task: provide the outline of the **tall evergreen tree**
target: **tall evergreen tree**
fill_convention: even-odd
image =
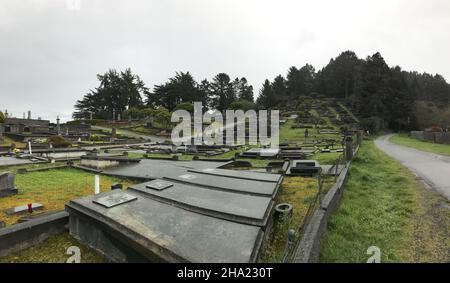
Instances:
[[[212,109],[216,109],[220,111],[224,111],[224,110],[228,109],[231,103],[236,100],[236,95],[233,87],[233,83],[231,82],[230,78],[227,74],[223,73],[219,73],[219,74],[215,76],[210,84],[210,91],[209,95],[210,99],[210,105]]]
[[[143,95],[147,95],[148,89],[138,75],[133,74],[129,68],[124,71],[118,73],[116,70],[112,69],[102,75],[96,75],[100,83],[100,86],[92,90],[83,97],[83,99],[77,101],[75,105],[75,110],[73,117],[78,119],[91,117],[89,116],[92,111],[94,118],[104,119],[108,119],[112,118],[114,110],[118,114],[129,108],[143,106],[142,97]]]

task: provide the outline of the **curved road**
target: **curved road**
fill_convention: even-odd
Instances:
[[[394,135],[392,134],[388,135],[382,136],[375,140],[375,145],[390,156],[399,161],[418,176],[418,177],[423,179],[427,184],[439,192],[449,200],[450,200],[450,157],[448,157],[403,146],[392,143],[388,140]]]

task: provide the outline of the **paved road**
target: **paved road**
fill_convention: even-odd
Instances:
[[[425,182],[439,192],[449,200],[450,200],[450,157],[448,157],[432,153],[426,152],[403,146],[392,143],[388,140],[393,134],[380,137],[374,141],[376,146],[395,159],[401,162],[405,166],[415,173],[418,177],[422,178]]]

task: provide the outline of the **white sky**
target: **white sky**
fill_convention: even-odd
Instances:
[[[309,62],[319,70],[333,57],[346,50],[354,50],[361,59],[379,50],[389,65],[399,65],[408,70],[442,74],[445,78],[450,79],[450,0],[318,0],[313,1],[253,0],[0,0],[0,107],[19,117],[28,110],[32,110],[33,116],[54,120],[58,114],[65,120],[70,118],[75,101],[98,85],[96,75],[114,67],[119,70],[129,67],[142,78],[149,87],[164,82],[178,71],[190,71],[197,81],[211,77],[220,72],[227,72],[232,78],[245,76],[254,87],[257,94],[265,78],[273,79],[278,74],[285,75],[290,65],[300,67]],[[70,7],[77,7],[77,1],[81,3],[79,11]]]

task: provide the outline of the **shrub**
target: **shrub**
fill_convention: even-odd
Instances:
[[[70,146],[72,144],[66,140],[61,136],[54,135],[56,136],[51,136],[48,138],[48,142],[50,145],[51,143],[53,147],[58,148],[65,148]]]

